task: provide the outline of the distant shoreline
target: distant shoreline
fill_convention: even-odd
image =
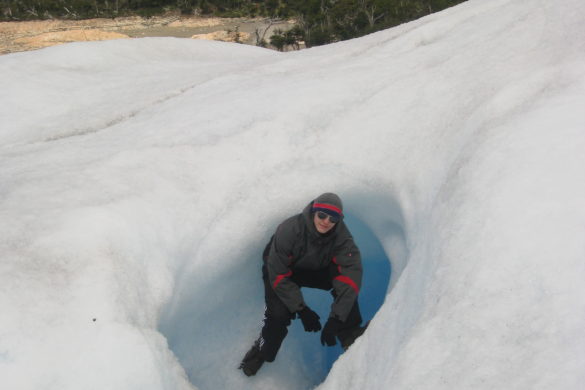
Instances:
[[[275,29],[287,30],[293,26],[294,22],[285,20],[275,21],[264,18],[234,18],[170,16],[166,17],[140,18],[142,17],[102,18],[82,20],[52,20],[0,22],[0,55],[17,52],[28,51],[71,42],[105,40],[125,38],[152,37],[168,37],[191,38],[238,42],[251,45],[256,45],[256,31],[268,41]]]

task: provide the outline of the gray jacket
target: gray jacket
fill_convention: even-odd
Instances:
[[[269,282],[278,296],[291,312],[298,312],[306,305],[299,286],[290,279],[296,269],[309,270],[321,270],[329,267],[332,262],[337,265],[337,272],[332,281],[336,297],[331,309],[330,317],[345,321],[358,295],[361,286],[362,274],[361,254],[343,220],[337,223],[332,231],[321,235],[314,226],[310,203],[302,213],[289,218],[280,224],[265,251],[264,259],[268,272]]]

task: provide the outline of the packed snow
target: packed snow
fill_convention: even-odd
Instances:
[[[155,38],[72,44],[0,57],[0,380],[3,389],[203,389],[349,390],[356,389],[582,389],[585,382],[585,160],[585,4],[581,1],[473,0],[437,14],[363,38],[293,53],[279,53],[243,45],[167,38]],[[343,197],[349,225],[364,253],[366,320],[372,319],[367,332],[331,365],[337,354],[319,344],[318,334],[304,333],[296,320],[275,362],[264,365],[256,377],[248,378],[235,368],[259,332],[263,308],[260,253],[278,223],[327,190]],[[329,296],[311,296],[323,319],[328,315]]]

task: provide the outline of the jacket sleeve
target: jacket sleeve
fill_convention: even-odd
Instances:
[[[303,297],[299,286],[290,279],[292,275],[291,265],[293,260],[292,252],[295,242],[298,238],[293,225],[285,222],[278,227],[271,244],[266,263],[268,272],[268,276],[271,286],[277,295],[287,307],[291,313],[300,311],[305,305]]]
[[[347,237],[342,244],[335,249],[332,261],[337,267],[337,272],[332,282],[336,297],[331,310],[330,316],[345,322],[358,296],[361,287],[362,279],[362,268],[361,255],[358,248],[351,237]]]

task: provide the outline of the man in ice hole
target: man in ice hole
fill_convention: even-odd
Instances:
[[[298,315],[306,332],[319,332],[322,328],[320,339],[323,345],[334,346],[337,337],[345,351],[365,330],[360,325],[362,321],[357,299],[362,279],[362,268],[360,252],[343,220],[343,208],[341,199],[334,193],[324,193],[308,204],[300,214],[290,217],[280,224],[264,250],[262,273],[265,290],[265,301],[266,305],[261,335],[246,354],[240,366],[246,376],[255,375],[264,362],[272,362],[288,332],[287,328]],[[303,298],[300,287],[308,287],[331,291],[334,299],[329,316],[323,328],[318,314],[311,310]]]

